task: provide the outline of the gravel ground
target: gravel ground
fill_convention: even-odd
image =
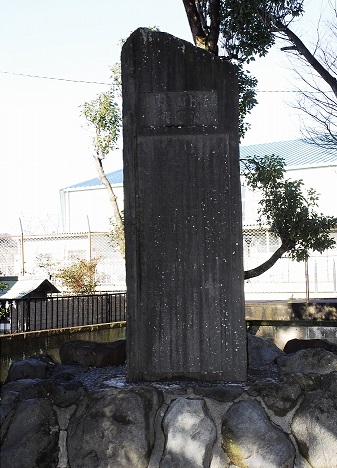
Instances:
[[[187,380],[155,382],[140,382],[134,383],[126,381],[126,366],[109,366],[102,368],[91,368],[74,376],[74,380],[82,382],[89,391],[94,391],[100,389],[112,387],[117,388],[131,388],[134,386],[150,386],[161,389],[174,390],[192,388],[196,386],[211,387],[221,387],[224,385],[239,386],[244,388],[257,381],[273,381],[277,380],[277,370],[274,365],[262,370],[249,370],[247,383],[213,382],[204,382]]]

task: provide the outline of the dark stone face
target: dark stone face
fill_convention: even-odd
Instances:
[[[166,34],[139,28],[123,46],[122,57],[126,251],[128,306],[128,379],[133,380],[154,380],[180,377],[207,380],[246,380],[246,341],[244,321],[241,210],[239,166],[238,113],[238,87],[235,67],[192,45]]]

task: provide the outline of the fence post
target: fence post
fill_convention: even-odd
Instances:
[[[306,293],[306,301],[308,304],[309,300],[309,279],[308,264],[308,260],[305,260],[305,275]]]
[[[30,299],[26,299],[25,301],[25,305],[23,321],[23,328],[25,332],[28,331],[30,331]]]
[[[23,231],[21,218],[19,218],[21,233],[21,273],[23,277],[25,273],[25,268],[24,251],[24,236]]]
[[[93,260],[92,259],[92,240],[90,224],[89,217],[87,214],[88,231],[89,250],[89,261]]]

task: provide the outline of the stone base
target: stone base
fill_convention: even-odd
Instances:
[[[46,357],[18,362],[16,371],[10,372],[8,382],[2,387],[1,440],[1,468],[43,466],[63,468],[93,467],[144,468],[170,468],[174,466],[192,468],[228,468],[234,465],[255,468],[287,467],[292,468],[336,468],[337,438],[337,355],[323,349],[304,349],[288,356],[274,345],[258,337],[249,336],[248,347],[249,367],[248,382],[244,384],[204,383],[189,381],[135,384],[126,384],[124,367],[111,367],[97,369],[81,366],[52,364]]]

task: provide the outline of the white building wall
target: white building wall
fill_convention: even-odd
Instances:
[[[60,191],[62,219],[64,232],[84,232],[88,231],[89,225],[92,232],[106,232],[110,230],[110,224],[109,220],[113,216],[112,209],[107,191],[103,186],[96,187],[85,187],[64,189]],[[115,185],[113,187],[120,210],[123,211],[124,200],[123,185]]]
[[[326,215],[333,216],[337,216],[337,165],[323,165],[319,167],[315,166],[293,167],[287,168],[285,178],[292,179],[302,179],[304,183],[304,189],[313,188],[319,196],[317,211]],[[253,191],[246,186],[243,178],[241,191],[242,195],[243,215],[243,225],[250,226],[257,224],[259,201],[261,198],[261,193],[257,191]]]
[[[333,165],[329,165],[300,167],[289,167],[285,176],[292,179],[303,179],[306,188],[314,188],[319,195],[319,205],[317,211],[321,212],[325,215],[337,216],[337,164]]]

